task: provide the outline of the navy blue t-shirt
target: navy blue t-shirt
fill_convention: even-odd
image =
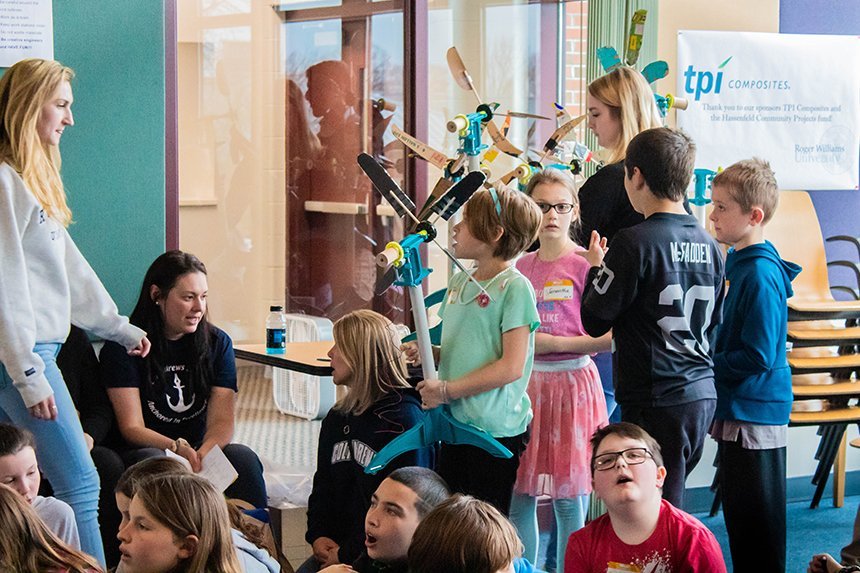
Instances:
[[[145,426],[169,438],[184,438],[197,448],[202,443],[206,429],[206,420],[209,392],[200,388],[195,389],[190,378],[193,352],[191,337],[187,335],[176,341],[168,341],[166,354],[161,360],[164,382],[163,388],[154,389],[145,379],[145,359],[129,356],[125,348],[113,342],[106,342],[100,354],[101,370],[106,388],[138,388],[140,392],[141,408]],[[226,333],[210,324],[210,361],[214,375],[208,385],[237,390],[235,359],[231,339]]]
[[[720,247],[693,216],[684,214],[656,213],[638,225],[620,230],[610,244],[602,267],[590,269],[581,311],[583,326],[590,336],[597,337],[613,329],[613,370],[617,402],[622,405],[652,407],[673,406],[716,397],[713,370],[713,345],[720,320],[724,295],[724,264]]]

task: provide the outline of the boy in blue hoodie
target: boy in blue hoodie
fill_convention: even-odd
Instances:
[[[787,299],[793,295],[791,282],[801,270],[798,265],[782,260],[774,246],[763,238],[763,230],[775,211],[778,203],[778,186],[768,162],[755,158],[734,163],[714,178],[712,196],[714,208],[710,217],[718,240],[731,246],[726,259],[727,297],[715,347],[714,364],[717,405],[711,434],[719,444],[720,489],[733,562],[738,564],[755,554],[757,571],[786,571],[786,436],[792,400],[791,374],[786,357]]]

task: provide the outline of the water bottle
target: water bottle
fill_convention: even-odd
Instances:
[[[281,354],[285,352],[286,332],[287,321],[282,306],[270,306],[270,312],[267,317],[266,322],[266,354]]]

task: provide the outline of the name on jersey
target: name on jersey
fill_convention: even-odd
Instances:
[[[349,461],[353,459],[353,454],[356,463],[363,467],[367,467],[373,457],[376,453],[371,447],[359,440],[346,440],[338,442],[333,446],[331,461],[332,464]]]
[[[672,262],[693,263],[712,264],[712,257],[711,246],[706,243],[676,242],[670,242],[669,246],[671,255]]]

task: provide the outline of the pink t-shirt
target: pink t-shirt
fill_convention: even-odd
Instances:
[[[535,292],[541,324],[537,331],[558,336],[579,336],[587,335],[582,325],[580,312],[584,288],[590,266],[586,259],[577,253],[585,250],[578,246],[574,250],[551,262],[541,261],[537,252],[527,253],[516,262],[517,269],[530,280]],[[570,353],[555,353],[536,356],[537,361],[556,361],[577,358],[582,355]]]
[[[633,572],[666,573],[726,573],[726,568],[720,547],[712,533],[696,518],[674,507],[667,500],[662,500],[657,527],[652,535],[640,545],[627,545],[617,537],[612,527],[609,515],[603,515],[570,536],[565,557],[565,573],[610,573]]]

